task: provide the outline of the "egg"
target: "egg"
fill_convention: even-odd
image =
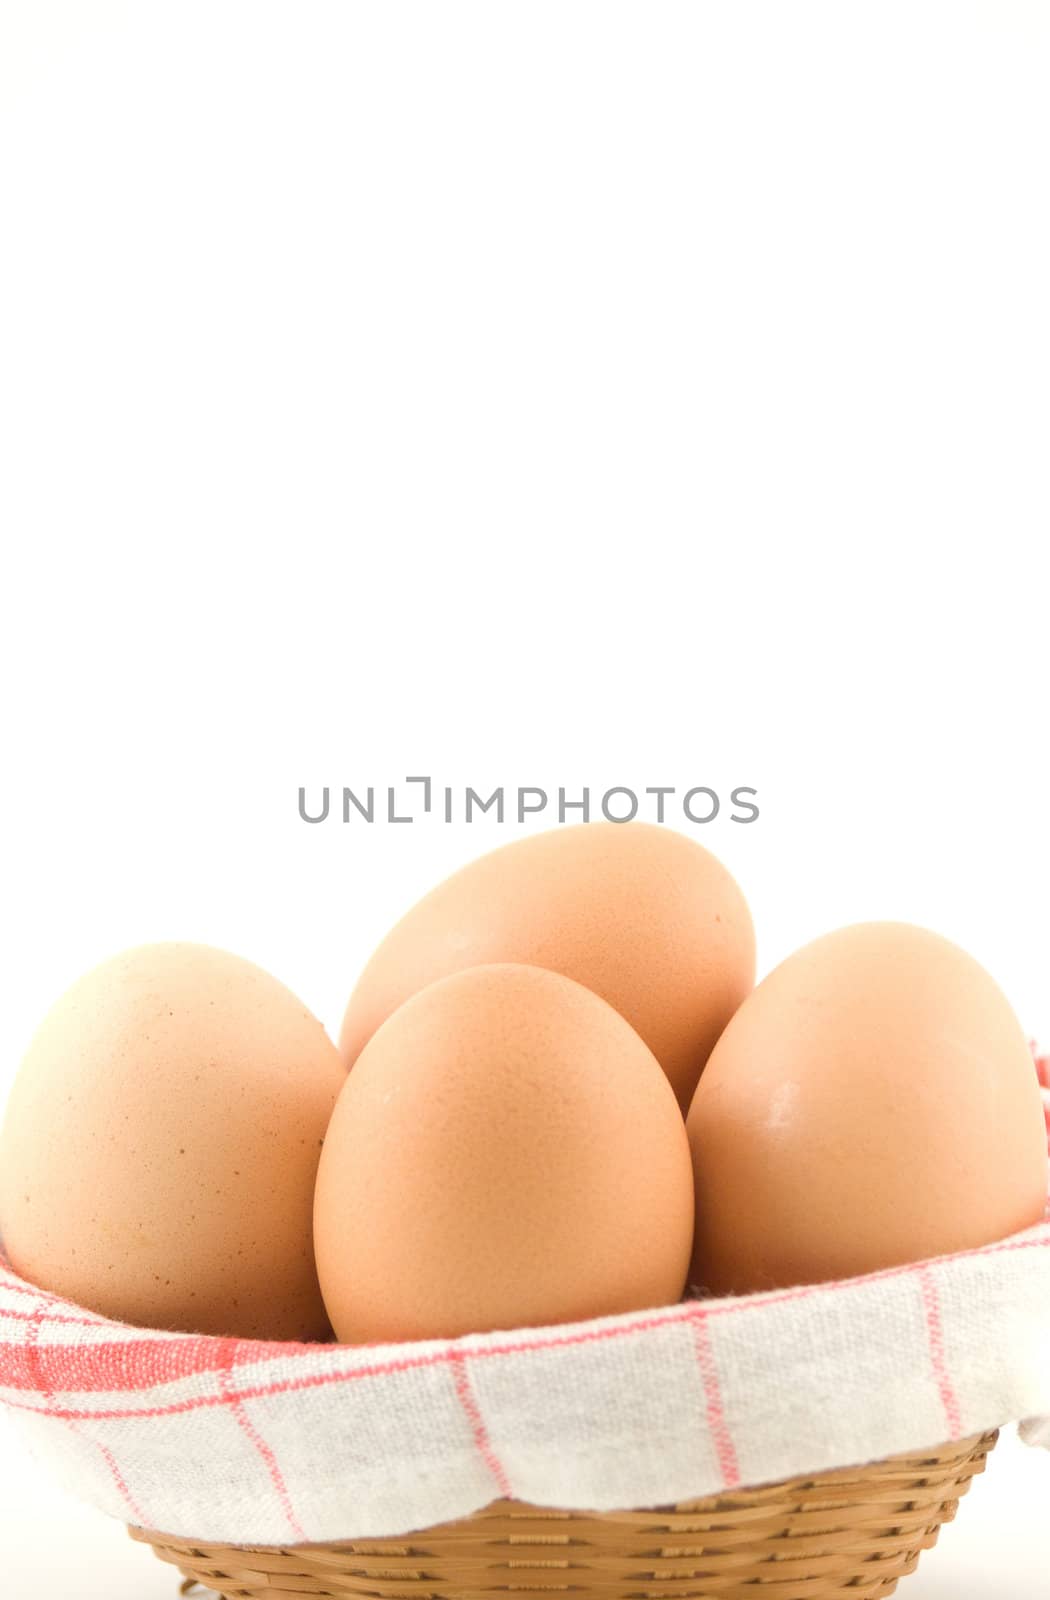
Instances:
[[[518,840],[479,858],[436,887],[401,919],[374,953],[354,989],[344,1020],[339,1044],[350,1065],[383,1021],[407,998],[434,980],[471,967],[491,963],[525,963],[556,971],[591,988],[626,1018],[660,1061],[685,1112],[703,1065],[725,1024],[754,984],[755,936],[744,896],[726,868],[702,846],[669,828],[635,822],[579,824]]]
[[[330,1337],[312,1253],[312,1200],[322,1140],[346,1073],[339,1054],[319,1023],[290,991],[259,967],[224,951],[190,943],[159,943],[121,953],[80,979],[53,1007],[32,1042],[13,1086],[0,1139],[0,1235],[13,1268],[31,1282],[103,1315],[137,1325],[222,1335],[307,1340]]]
[[[787,959],[761,982],[732,1019],[713,1052],[687,1117],[696,1195],[695,1243],[690,1282],[710,1294],[738,1293],[846,1277],[990,1243],[1040,1221],[1047,1200],[1047,1148],[1039,1092],[1025,1036],[1002,991],[975,960],[944,938],[918,927],[888,922],[853,925],[818,939]]]
[[[322,1154],[315,1202],[315,1241],[322,1292],[336,1333],[346,1343],[410,1340],[573,1321],[675,1302],[683,1291],[690,1254],[693,1208],[688,1142],[673,1092],[652,1053],[625,1020],[593,992],[559,974],[522,965],[494,964],[452,975],[423,989],[390,1016],[365,1046],[340,1095]]]

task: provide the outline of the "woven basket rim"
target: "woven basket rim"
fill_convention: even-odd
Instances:
[[[445,1522],[392,1534],[273,1544],[204,1539],[199,1540],[129,1524],[127,1530],[133,1541],[151,1543],[156,1540],[178,1545],[246,1551],[304,1551],[400,1542],[420,1534],[476,1523],[512,1510],[562,1520],[579,1519],[597,1523],[617,1523],[627,1518],[659,1519],[662,1515],[682,1513],[698,1506],[731,1506],[740,1501],[752,1503],[765,1494],[784,1494],[812,1486],[852,1480],[859,1475],[892,1477],[907,1469],[917,1473],[923,1466],[936,1467],[945,1460],[977,1458],[983,1460],[993,1450],[1002,1429],[998,1427],[976,1431],[960,1439],[943,1441],[880,1457],[842,1464],[836,1467],[749,1482],[687,1499],[650,1505],[597,1510],[581,1506],[568,1507],[496,1497],[477,1510]]]
[[[766,1486],[733,1490],[649,1510],[593,1513],[532,1506],[499,1499],[467,1517],[392,1537],[296,1545],[237,1545],[178,1539],[131,1527],[129,1534],[183,1574],[185,1594],[197,1584],[249,1600],[297,1600],[301,1594],[386,1600],[492,1600],[500,1594],[585,1595],[594,1600],[683,1600],[720,1596],[734,1600],[757,1589],[778,1600],[884,1600],[933,1543],[997,1441],[993,1430],[925,1451],[907,1452],[859,1467],[793,1477]]]

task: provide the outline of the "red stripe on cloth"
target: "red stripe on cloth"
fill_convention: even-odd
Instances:
[[[424,1355],[400,1357],[346,1370],[315,1373],[217,1394],[190,1396],[186,1400],[145,1407],[125,1407],[106,1410],[70,1410],[63,1415],[108,1420],[127,1420],[183,1414],[196,1409],[211,1408],[243,1400],[267,1397],[440,1366],[461,1361],[466,1353],[459,1347],[441,1349]],[[636,1319],[624,1325],[474,1349],[470,1351],[471,1359],[503,1358],[527,1353],[603,1342],[654,1329],[689,1324],[697,1309],[692,1305],[680,1305],[663,1314]],[[705,1309],[706,1316],[736,1312],[749,1308],[745,1299]],[[818,1292],[818,1285],[785,1292],[776,1299],[794,1299]],[[13,1409],[34,1410],[39,1409],[8,1398],[2,1401]]]
[[[118,1465],[110,1450],[99,1441],[89,1440],[101,1453],[113,1482],[133,1519],[141,1526],[145,1526],[147,1521],[136,1502]],[[46,1306],[39,1306],[33,1318],[33,1325],[27,1334],[26,1344],[29,1355],[39,1354],[42,1326],[47,1313]],[[37,1387],[45,1401],[45,1416],[56,1416],[53,1406],[54,1394],[48,1386],[42,1369],[37,1370]],[[76,1437],[87,1438],[75,1421],[59,1417]]]
[[[0,1386],[16,1390],[39,1390],[42,1380],[53,1393],[101,1393],[146,1390],[221,1369],[223,1362],[221,1347],[215,1339],[181,1340],[167,1338],[100,1342],[81,1345],[54,1343],[36,1346],[30,1363],[24,1343],[0,1344]],[[0,1318],[33,1322],[38,1313],[3,1313]],[[78,1323],[76,1318],[61,1318],[43,1310],[49,1323]]]
[[[501,1496],[505,1498],[513,1498],[508,1478],[493,1447],[478,1403],[470,1381],[465,1353],[457,1350],[453,1357],[453,1371],[456,1394],[469,1422],[477,1451],[495,1482]]]
[[[698,1313],[698,1304],[694,1302],[615,1326],[473,1348],[466,1352],[461,1347],[443,1348],[425,1355],[399,1357],[345,1370],[329,1371],[255,1385],[217,1395],[199,1395],[165,1405],[120,1408],[105,1411],[73,1410],[53,1413],[74,1419],[122,1420],[180,1414],[188,1411],[437,1366],[462,1359],[468,1353],[471,1360],[497,1358],[618,1339],[651,1329],[689,1323]],[[857,1278],[807,1286],[759,1297],[745,1296],[701,1307],[706,1318],[745,1314],[761,1306],[822,1295],[840,1294],[863,1284],[903,1276],[916,1276],[929,1267],[912,1264]],[[1017,1238],[960,1254],[957,1259],[978,1259],[1003,1253],[1050,1247],[1050,1233],[1034,1238]],[[2,1403],[19,1410],[40,1411],[37,1407],[6,1398]],[[289,1355],[287,1347],[266,1346],[267,1358],[275,1349]],[[338,1347],[313,1346],[297,1349],[317,1351]],[[256,1348],[246,1340],[244,1350]]]
[[[143,1514],[132,1495],[116,1460],[111,1451],[99,1441],[95,1442],[103,1457],[111,1476],[129,1511],[136,1526],[146,1528],[150,1526],[148,1520]]]
[[[949,1429],[949,1438],[954,1441],[961,1437],[961,1419],[959,1403],[950,1375],[946,1358],[939,1293],[932,1270],[928,1267],[919,1269],[918,1280],[924,1313],[932,1369]]]
[[[693,1317],[694,1346],[705,1398],[707,1422],[715,1449],[724,1488],[736,1488],[741,1482],[739,1463],[731,1431],[725,1415],[718,1369],[711,1338],[708,1316],[702,1310]]]
[[[28,1387],[32,1387],[48,1402],[53,1396],[45,1381],[40,1367],[39,1348],[42,1325],[47,1310],[40,1305],[30,1316],[31,1325],[27,1331],[23,1349],[30,1380]]]
[[[296,1516],[286,1482],[274,1452],[253,1423],[245,1408],[244,1401],[230,1390],[230,1379],[236,1356],[237,1340],[222,1341],[223,1354],[226,1358],[219,1370],[219,1380],[223,1393],[239,1426],[264,1463],[293,1536],[298,1541],[305,1541],[306,1535]]]

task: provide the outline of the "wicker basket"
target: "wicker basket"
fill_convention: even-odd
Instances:
[[[889,1595],[935,1540],[995,1442],[995,1432],[931,1450],[903,1455],[878,1463],[717,1495],[658,1510],[595,1514],[551,1511],[512,1501],[499,1501],[470,1517],[408,1536],[289,1548],[244,1548],[195,1543],[134,1529],[130,1532],[183,1573],[187,1595],[198,1584],[231,1600],[301,1600],[304,1595],[340,1600],[357,1595],[389,1600],[475,1600],[511,1594],[577,1593],[613,1600],[752,1599],[760,1587],[777,1600],[866,1600]]]

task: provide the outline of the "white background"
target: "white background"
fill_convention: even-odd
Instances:
[[[993,970],[1030,1030],[1050,1033],[1050,875],[1044,562],[1048,515],[1050,9],[1037,3],[598,3],[148,4],[6,0],[0,9],[0,492],[4,782],[0,1098],[41,1011],[80,970],[124,944],[173,935],[228,945],[276,971],[335,1029],[357,967],[393,917],[444,871],[518,830],[509,824],[303,825],[297,787],[385,785],[417,772],[456,786],[756,786],[762,817],[750,828],[720,818],[699,834],[736,872],[755,911],[762,971],[806,938],[845,921],[889,914],[927,923],[961,942]],[[1048,1460],[1014,1446],[994,1466],[907,1594],[1013,1600],[1046,1584]],[[22,1600],[71,1594],[71,1557],[41,1563],[40,1520],[92,1541],[77,1595],[163,1595],[171,1584],[112,1529],[58,1501],[0,1432],[5,1595]]]

